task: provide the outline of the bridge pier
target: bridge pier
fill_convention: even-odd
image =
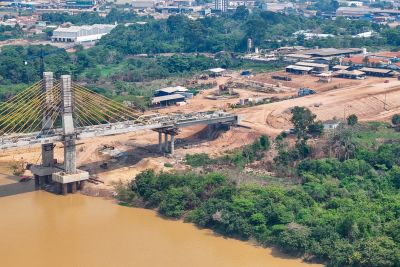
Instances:
[[[64,171],[53,173],[52,177],[53,181],[61,185],[61,193],[66,194],[69,192],[74,193],[77,191],[78,185],[77,184],[89,178],[89,174],[88,172],[77,169],[76,164],[76,135],[74,126],[73,115],[74,108],[73,93],[71,87],[71,75],[62,75],[61,78],[62,104],[62,113],[63,133],[64,155]]]
[[[174,154],[175,146],[175,134],[173,133],[171,134],[170,149],[170,154],[172,155]]]
[[[174,127],[175,128],[169,127],[171,128],[162,128],[154,130],[154,131],[158,132],[158,151],[161,153],[167,153],[174,154],[175,150],[175,137],[178,133],[179,132],[178,128]],[[164,135],[164,141],[163,138],[163,133]]]
[[[34,175],[35,181],[35,186],[37,189],[42,188],[47,184],[50,184],[52,181],[51,177],[54,172],[58,170],[55,169],[54,148],[54,143],[46,143],[41,145],[41,152],[42,160],[41,165],[35,165],[31,166],[31,171]],[[51,91],[54,85],[53,76],[53,72],[43,72],[43,83],[42,92],[46,94],[43,103],[45,109],[42,120],[42,133],[46,134],[51,133],[54,122],[52,116],[53,115],[51,109],[52,101],[52,97]]]
[[[162,137],[162,132],[158,132],[158,149],[161,154],[163,150]]]
[[[167,153],[168,151],[168,133],[165,132],[164,135],[164,152]]]

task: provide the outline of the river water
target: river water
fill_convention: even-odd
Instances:
[[[160,218],[155,212],[144,209],[125,207],[116,204],[111,201],[79,194],[63,196],[58,196],[42,191],[35,191],[10,196],[0,197],[0,266],[30,266],[51,267],[71,266],[98,267],[105,266],[109,267],[120,266],[161,266],[166,267],[195,266],[220,267],[266,266],[277,267],[318,266],[304,263],[297,259],[291,259],[278,253],[274,250],[257,247],[249,243],[217,236],[211,231],[198,229],[192,224]]]

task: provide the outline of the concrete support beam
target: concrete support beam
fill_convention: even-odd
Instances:
[[[39,189],[40,187],[40,180],[38,175],[34,175],[34,177],[35,189]]]
[[[64,169],[67,174],[72,174],[76,173],[77,169],[76,164],[76,146],[75,141],[76,136],[74,135],[68,135],[64,136]]]
[[[170,150],[170,154],[172,155],[174,154],[175,144],[174,145],[175,141],[175,134],[171,134]]]
[[[79,188],[79,190],[83,190],[85,186],[85,181],[80,181]]]
[[[158,132],[158,148],[160,153],[162,153],[163,144],[162,143],[162,132]]]
[[[71,193],[76,193],[77,189],[77,182],[72,182],[71,185]]]
[[[42,90],[46,95],[44,102],[45,111],[44,111],[42,124],[43,132],[48,132],[53,126],[52,111],[51,106],[54,102],[53,95],[51,92],[54,84],[53,77],[53,73],[51,72],[44,72],[43,75],[43,83]]]
[[[54,147],[53,143],[48,143],[50,144],[42,144],[42,166],[45,167],[53,167],[54,165]]]
[[[164,152],[168,152],[168,134],[166,133],[164,133]]]
[[[62,110],[63,114],[62,118],[63,122],[63,126],[64,134],[66,135],[70,135],[75,133],[74,129],[73,116],[72,118],[73,110],[73,94],[71,86],[71,76],[69,75],[62,75],[61,78],[62,103]]]
[[[68,191],[68,184],[64,183],[66,184],[60,184],[61,186],[61,194],[63,195],[67,195]]]
[[[207,137],[209,141],[210,139],[211,141],[212,137],[215,127],[215,125],[213,124],[209,124],[207,127]]]
[[[71,85],[71,75],[62,75],[61,78],[62,104],[62,110],[63,112],[62,117],[64,137],[64,169],[67,174],[71,174],[76,173],[76,148],[75,141],[76,137],[75,132],[73,118],[73,95]]]

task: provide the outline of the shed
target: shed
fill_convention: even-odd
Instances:
[[[360,71],[364,72],[366,75],[382,77],[391,77],[395,75],[395,74],[396,73],[389,69],[371,68],[363,67],[365,68],[360,69]]]
[[[329,70],[329,66],[327,64],[323,64],[310,62],[300,61],[302,62],[298,62],[294,65],[297,65],[307,67],[313,67],[311,68],[315,71],[321,72],[324,72]]]
[[[364,72],[357,70],[350,71],[346,70],[340,70],[336,72],[334,72],[333,76],[341,78],[356,79],[365,79],[366,74]]]
[[[340,121],[334,120],[328,120],[323,122],[324,130],[331,130],[335,129],[340,125]]]
[[[296,65],[290,65],[286,67],[286,72],[297,74],[302,74],[302,75],[310,73],[313,69],[312,67],[308,67]]]
[[[155,97],[152,98],[151,103],[154,106],[167,106],[172,104],[176,104],[178,102],[182,102],[185,100],[185,96],[184,96],[180,94],[172,94],[170,95]]]
[[[155,96],[164,96],[174,94],[178,92],[187,92],[188,90],[187,88],[180,86],[177,86],[173,87],[168,87],[157,90],[156,89]]]
[[[336,65],[332,67],[332,69],[333,71],[346,70],[350,68],[350,66],[338,65]]]
[[[206,70],[212,74],[209,75],[213,77],[220,76],[225,72],[226,72],[226,69],[222,68],[214,68]]]

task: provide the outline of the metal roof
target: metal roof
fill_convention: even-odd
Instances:
[[[314,68],[310,67],[307,67],[298,65],[290,65],[285,68],[287,69],[291,69],[303,71],[310,71]]]
[[[389,69],[370,68],[365,67],[361,69],[360,70],[364,72],[370,72],[381,73],[385,74],[383,73],[389,73],[393,71]]]
[[[220,73],[226,71],[226,69],[220,68],[211,68],[213,69],[208,69],[208,71],[215,73]]]
[[[328,66],[329,65],[316,63],[311,62],[307,62],[301,61],[303,62],[298,62],[294,65],[297,65],[309,67],[314,67],[327,68]]]
[[[176,86],[174,87],[168,87],[157,90],[157,92],[161,91],[162,92],[169,93],[180,92],[184,92],[188,91],[188,89],[184,87],[180,86]]]
[[[162,101],[166,101],[170,100],[179,99],[185,98],[186,97],[180,94],[174,94],[170,95],[157,97],[152,98],[152,99],[151,103],[154,104],[160,103]]]

